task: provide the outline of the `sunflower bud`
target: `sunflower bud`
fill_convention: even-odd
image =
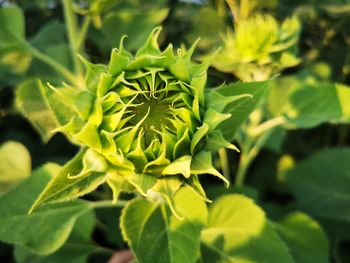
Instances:
[[[229,183],[212,165],[211,152],[223,147],[235,149],[233,145],[226,141],[216,127],[232,115],[221,112],[225,104],[238,99],[227,97],[216,110],[205,99],[205,87],[207,76],[207,71],[210,61],[199,64],[191,62],[191,56],[195,48],[195,44],[188,50],[180,49],[174,54],[171,43],[163,52],[158,48],[157,38],[161,29],[155,28],[144,46],[134,56],[124,48],[122,39],[119,48],[112,51],[109,65],[95,65],[81,58],[87,69],[85,89],[79,90],[70,88],[58,89],[51,87],[58,95],[71,101],[73,112],[69,122],[59,127],[58,131],[62,132],[75,143],[84,148],[75,159],[63,169],[64,173],[60,175],[75,180],[87,178],[86,182],[99,181],[92,187],[82,186],[79,195],[89,192],[105,181],[112,189],[116,201],[120,192],[131,192],[136,191],[145,196],[155,192],[161,194],[172,208],[172,196],[184,184],[191,186],[197,193],[207,200],[197,177],[201,174],[211,174]],[[46,192],[55,185],[55,179],[50,183]],[[41,197],[45,198],[45,190]]]
[[[300,33],[300,23],[296,17],[288,18],[280,25],[273,16],[267,15],[257,14],[237,24],[234,32],[230,31],[223,37],[224,47],[213,62],[213,66],[222,71],[234,74],[243,81],[266,80],[274,74],[278,73],[285,68],[291,67],[300,63],[297,53],[297,45]]]

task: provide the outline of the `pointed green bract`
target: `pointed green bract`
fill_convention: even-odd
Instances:
[[[138,192],[144,197],[155,191],[166,200],[174,213],[178,214],[175,208],[174,195],[183,185],[187,185],[195,190],[200,198],[207,199],[198,179],[197,175],[207,174],[215,176],[229,184],[228,180],[213,167],[211,154],[222,147],[236,149],[231,143],[225,140],[220,127],[229,120],[241,118],[231,109],[241,105],[235,103],[250,100],[256,100],[254,92],[233,91],[227,96],[227,90],[221,88],[205,93],[205,87],[210,61],[205,61],[201,64],[194,63],[191,59],[196,43],[189,49],[181,48],[174,52],[171,44],[163,51],[159,49],[157,39],[162,29],[158,26],[152,32],[145,44],[133,55],[125,49],[123,37],[118,48],[112,49],[109,66],[92,64],[84,58],[80,57],[86,68],[85,89],[75,89],[71,87],[56,88],[49,85],[44,88],[43,97],[48,108],[58,122],[54,130],[62,132],[74,143],[84,148],[47,186],[32,208],[47,203],[73,199],[89,192],[105,182],[112,188],[115,202],[121,192]],[[228,124],[229,129],[225,128],[225,132],[233,131],[238,127]],[[58,108],[68,109],[62,114]],[[59,98],[66,103],[58,103]],[[220,101],[221,96],[226,99]]]

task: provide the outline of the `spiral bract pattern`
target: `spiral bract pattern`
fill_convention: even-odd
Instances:
[[[87,69],[85,88],[64,93],[62,89],[53,89],[72,102],[74,110],[71,119],[57,130],[66,134],[75,143],[81,145],[83,149],[73,162],[79,167],[75,173],[69,173],[70,178],[77,178],[105,174],[104,178],[113,190],[115,200],[121,191],[129,192],[136,191],[145,196],[152,192],[158,192],[171,204],[173,194],[184,184],[190,185],[197,193],[206,198],[198,179],[198,174],[212,174],[228,182],[212,165],[211,150],[221,147],[235,148],[231,144],[224,140],[220,132],[216,130],[217,126],[231,115],[222,113],[206,105],[205,90],[209,61],[199,64],[193,63],[191,58],[195,45],[188,50],[178,49],[175,55],[171,44],[163,52],[158,48],[157,38],[161,29],[156,27],[142,49],[134,56],[124,48],[122,39],[119,48],[112,51],[109,66],[93,64],[81,57]]]

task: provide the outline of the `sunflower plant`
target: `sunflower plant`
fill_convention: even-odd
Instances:
[[[226,87],[206,90],[207,71],[211,60],[198,64],[191,60],[196,43],[190,49],[180,48],[174,53],[171,43],[164,51],[160,50],[157,41],[161,28],[154,29],[144,46],[133,55],[124,48],[124,37],[120,43],[119,48],[112,50],[109,65],[93,64],[81,56],[79,57],[86,67],[85,85],[81,87],[66,86],[61,88],[38,83],[46,91],[48,102],[60,124],[51,132],[62,132],[73,143],[81,147],[80,151],[47,186],[36,201],[32,209],[42,204],[77,198],[92,191],[102,184],[107,183],[113,192],[113,199],[116,203],[121,192],[134,192],[145,197],[158,195],[166,201],[173,213],[180,217],[174,207],[174,194],[183,186],[188,186],[204,200],[209,201],[199,181],[199,176],[212,175],[220,179],[228,186],[230,182],[212,165],[212,154],[221,148],[237,149],[223,134],[221,124],[233,117],[228,106],[244,100],[252,100],[253,96],[249,93],[224,95],[219,92]],[[59,101],[64,101],[64,106],[59,107]]]
[[[145,220],[143,213],[155,213],[166,222],[184,227],[184,230],[175,230],[171,238],[176,239],[177,231],[184,234],[193,233],[192,244],[188,246],[186,257],[190,254],[195,258],[198,252],[200,230],[205,226],[207,217],[206,204],[210,202],[199,179],[215,176],[229,188],[230,178],[222,175],[220,166],[214,165],[213,158],[219,149],[227,148],[237,152],[240,151],[231,142],[236,130],[254,108],[265,89],[266,82],[226,84],[213,88],[207,88],[207,70],[215,54],[201,64],[192,60],[197,41],[188,49],[183,47],[174,51],[171,43],[162,51],[157,43],[161,28],[157,27],[151,33],[144,45],[135,53],[130,52],[123,46],[127,36],[122,37],[118,48],[112,50],[108,65],[92,63],[82,56],[79,57],[86,70],[84,81],[77,79],[72,84],[54,85],[37,80],[31,80],[21,85],[17,91],[17,106],[47,140],[56,132],[62,133],[73,143],[81,148],[76,156],[62,167],[41,192],[29,211],[33,215],[56,203],[72,200],[92,192],[101,185],[106,183],[113,192],[111,206],[125,205],[126,200],[119,196],[124,193],[134,194],[135,198],[127,203],[121,218],[121,227],[124,238],[133,250],[136,257],[141,261],[150,262],[154,259],[154,254],[144,256],[141,248],[137,246],[137,234],[134,229]],[[40,97],[51,116],[47,119],[37,119],[31,110],[34,103],[28,103],[29,94],[34,92]],[[155,229],[153,234],[162,236],[164,229]],[[50,134],[43,133],[41,128],[45,125]],[[182,262],[182,255],[178,257],[174,262]],[[146,243],[155,241],[150,236]]]
[[[348,152],[344,149],[331,149],[309,157],[281,144],[304,142],[292,135],[284,139],[277,129],[290,127],[309,128],[325,122],[347,123],[349,110],[346,103],[350,95],[346,85],[319,84],[318,79],[291,71],[281,73],[292,74],[271,83],[283,88],[294,85],[288,94],[274,93],[277,88],[267,82],[269,78],[298,63],[297,50],[300,27],[296,11],[289,20],[279,4],[273,14],[286,20],[280,24],[274,16],[258,14],[257,10],[266,12],[278,4],[244,0],[192,3],[188,1],[114,0],[95,0],[83,1],[63,0],[29,4],[19,1],[17,7],[7,1],[0,9],[0,102],[0,109],[2,140],[15,139],[24,143],[10,141],[0,145],[0,262],[92,263],[117,261],[148,263],[282,262],[286,263],[329,262],[330,254],[339,255],[316,220],[346,222],[348,215],[333,209],[348,204],[331,193],[347,193],[337,184],[323,184],[330,174],[345,186]],[[203,32],[204,42],[219,43],[220,37],[207,31],[219,32],[214,25],[225,25],[232,20],[235,26],[225,35],[222,49],[212,45],[210,53],[204,51],[205,46],[194,40]],[[269,119],[271,93],[278,102],[275,118]],[[329,162],[323,160],[331,160],[340,173],[330,173]],[[330,201],[315,204],[316,198]],[[166,31],[156,26],[164,22]],[[190,26],[187,18],[196,16]],[[237,77],[243,82],[231,83]],[[32,128],[36,129],[41,139],[34,133]],[[346,130],[341,139],[346,140]]]

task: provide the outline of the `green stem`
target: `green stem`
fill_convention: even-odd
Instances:
[[[243,186],[247,171],[250,165],[255,159],[264,145],[266,141],[269,137],[271,134],[272,130],[270,130],[264,134],[257,139],[253,147],[247,152],[242,152],[241,155],[238,168],[235,179],[235,186],[239,187]]]
[[[91,205],[95,208],[99,208],[116,207],[124,207],[127,202],[128,201],[122,201],[122,200],[115,203],[115,202],[107,200],[108,201],[102,201],[90,202]]]
[[[285,124],[285,119],[283,116],[280,116],[276,117],[266,121],[253,129],[251,135],[254,137],[258,137],[264,133],[265,133],[270,130],[281,125]]]
[[[226,149],[224,148],[220,148],[218,152],[221,166],[224,177],[230,182],[231,182],[230,175],[230,169],[229,162]]]
[[[63,4],[64,14],[68,36],[71,54],[74,70],[76,74],[80,77],[82,76],[82,70],[81,65],[78,59],[77,54],[79,53],[78,44],[78,25],[77,18],[74,13],[72,6],[72,0],[63,0]]]
[[[62,75],[69,81],[73,84],[78,86],[80,82],[78,81],[77,77],[73,74],[65,67],[50,57],[43,53],[42,53],[33,46],[28,42],[14,34],[10,29],[9,31],[6,27],[2,28],[2,29],[6,31],[6,33],[10,35],[16,42],[26,50],[34,57],[49,65]]]
[[[41,52],[29,44],[26,44],[26,48],[33,56],[34,57],[49,65],[61,74],[68,80],[73,84],[79,86],[79,82],[75,75],[74,75],[65,67],[50,57]]]
[[[89,26],[90,26],[91,19],[90,16],[86,16],[84,19],[84,20],[81,27],[79,36],[77,42],[77,48],[78,50],[82,50],[83,49],[83,45],[86,39],[87,34]]]
[[[233,22],[233,27],[234,25],[239,23],[239,14],[237,2],[234,0],[226,0],[227,3],[233,16],[234,21]]]
[[[247,170],[249,166],[249,162],[248,159],[247,154],[243,153],[242,152],[240,158],[238,168],[235,179],[235,185],[236,187],[240,187],[243,186],[244,180]]]

